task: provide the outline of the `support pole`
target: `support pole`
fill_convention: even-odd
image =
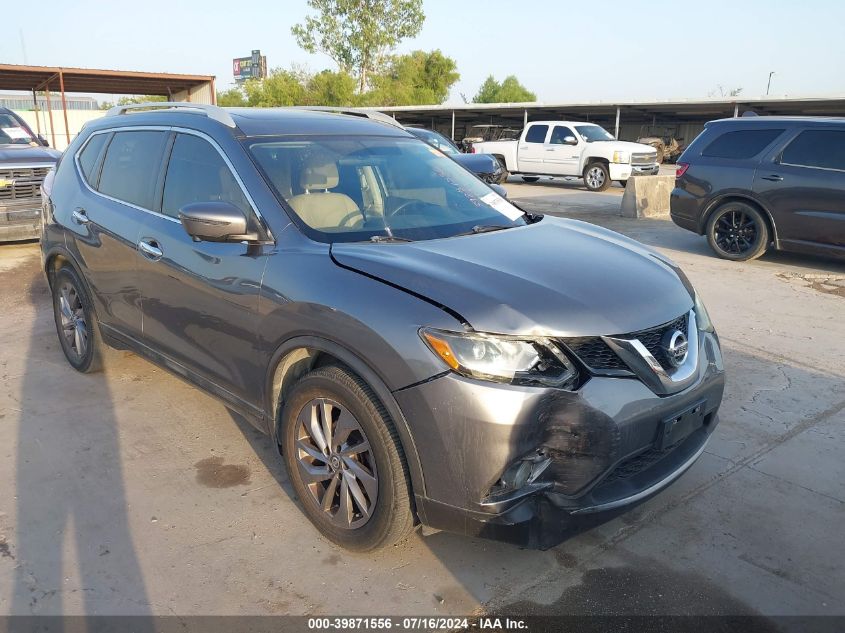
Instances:
[[[619,138],[620,120],[621,110],[620,106],[617,106],[616,111],[615,129],[615,133],[614,135],[617,139]]]
[[[451,123],[451,140],[455,141],[455,112],[456,111],[452,110]]]
[[[528,122],[528,114],[527,109],[528,108],[524,109],[524,127],[526,127]]]
[[[37,133],[40,137],[41,133],[41,130],[39,112],[39,108],[37,98],[37,94],[34,88],[32,91],[36,121]]]
[[[735,103],[734,106],[734,112],[733,117],[736,118],[738,117],[738,103]]]
[[[66,133],[66,139],[68,146],[70,143],[70,135],[67,111],[67,106],[64,87],[63,77],[63,73],[61,69],[59,71],[59,77],[61,96],[65,129]]]
[[[45,91],[50,127],[50,131],[52,142],[52,146],[55,150],[56,146],[56,142],[54,125],[52,113],[51,102],[51,96],[49,88],[49,81],[45,86]]]

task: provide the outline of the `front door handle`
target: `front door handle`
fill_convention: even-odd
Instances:
[[[784,180],[785,179],[781,176],[777,174],[773,174],[766,176],[762,176],[761,178],[768,181],[779,182]]]
[[[90,223],[90,219],[89,219],[85,210],[80,208],[76,208],[72,213],[72,218],[77,224],[81,225],[85,225]]]
[[[157,261],[161,259],[163,255],[163,252],[156,241],[153,239],[146,238],[139,241],[138,246],[139,250],[143,256],[152,261]]]

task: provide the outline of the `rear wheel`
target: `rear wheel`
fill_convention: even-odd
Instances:
[[[103,365],[103,352],[92,304],[77,273],[69,267],[63,267],[56,273],[51,286],[56,327],[60,343],[67,360],[74,369],[83,373],[93,373],[101,370]]]
[[[595,162],[588,165],[585,170],[583,177],[585,185],[588,190],[597,192],[606,190],[611,185],[608,168],[604,163]]]
[[[522,180],[527,183],[534,183],[540,180],[538,176],[522,176]]]
[[[332,366],[317,369],[304,376],[293,388],[286,399],[281,417],[284,459],[290,479],[306,515],[324,535],[339,546],[356,551],[368,551],[388,546],[406,537],[412,529],[414,521],[411,506],[411,488],[403,451],[390,416],[369,386],[347,368]]]
[[[741,202],[729,202],[717,208],[708,219],[706,233],[710,246],[719,257],[735,261],[745,261],[760,257],[767,249],[770,239],[768,226],[761,212],[749,204]]]

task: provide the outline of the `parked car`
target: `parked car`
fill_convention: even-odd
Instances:
[[[775,249],[839,257],[845,257],[845,119],[801,117],[761,117],[754,116],[711,121],[679,158],[675,188],[671,195],[671,217],[676,224],[706,237],[717,256],[730,260],[743,261],[760,257],[772,244]]]
[[[540,176],[583,176],[585,186],[592,191],[602,191],[608,188],[613,180],[624,186],[631,175],[657,174],[659,169],[656,150],[650,146],[617,140],[608,132],[597,125],[583,122],[539,121],[527,125],[518,140],[477,143],[473,144],[473,152],[495,155],[511,174],[522,174],[525,182],[536,182]]]
[[[44,146],[46,142],[35,134],[23,120],[11,110],[0,107],[0,242],[34,239],[40,235],[40,215],[41,203],[40,190],[42,182],[61,154]]]
[[[353,550],[369,550],[401,540],[415,524],[542,547],[661,490],[684,472],[701,454],[716,422],[725,382],[719,342],[703,304],[683,273],[663,255],[621,235],[586,223],[525,213],[451,160],[400,128],[361,117],[291,109],[224,109],[194,104],[167,104],[165,109],[120,106],[89,125],[71,144],[45,188],[43,254],[59,340],[69,364],[80,372],[96,371],[102,364],[103,345],[133,350],[206,390],[267,434],[279,449],[304,513],[329,540]]]
[[[486,183],[501,183],[507,179],[508,174],[500,162],[493,156],[481,154],[467,154],[461,153],[456,145],[440,133],[423,128],[409,126],[405,128],[411,134],[438,149],[462,166],[475,174]]]

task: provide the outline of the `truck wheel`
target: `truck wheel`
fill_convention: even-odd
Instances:
[[[729,202],[722,205],[712,212],[706,224],[706,236],[711,247],[720,258],[736,261],[745,261],[755,259],[764,254],[770,242],[769,230],[765,219],[759,211],[746,203],[738,202]]]
[[[623,189],[626,188],[628,180],[619,180],[618,182]]]
[[[583,177],[586,186],[588,190],[598,192],[606,190],[611,185],[608,168],[604,163],[598,162],[592,162],[586,168]]]
[[[533,183],[539,181],[539,177],[535,176],[524,176],[523,175],[522,180],[527,183]]]

